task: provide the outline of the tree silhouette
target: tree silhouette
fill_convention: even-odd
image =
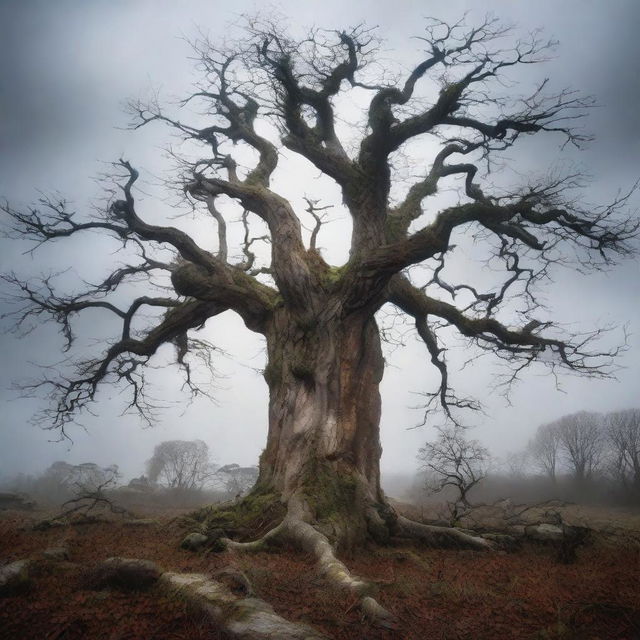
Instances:
[[[610,413],[605,418],[605,430],[608,443],[612,451],[612,464],[614,475],[620,482],[634,500],[640,499],[640,409],[628,409]]]
[[[438,428],[438,437],[433,441],[427,442],[419,451],[418,458],[427,474],[426,489],[432,493],[438,493],[450,487],[454,492],[453,499],[448,501],[450,521],[454,525],[463,514],[471,508],[468,493],[486,477],[491,457],[488,450],[477,440],[469,440],[460,426],[450,428]]]
[[[557,422],[553,422],[538,426],[535,434],[528,445],[528,449],[531,453],[537,466],[551,481],[555,483],[557,479],[557,473],[559,465],[560,450],[561,444],[559,428]]]
[[[209,450],[207,444],[201,440],[185,441],[181,440],[163,441],[154,448],[154,453],[147,463],[147,473],[150,480],[154,482],[159,482],[167,488],[182,491],[194,491],[201,490],[206,482],[211,479],[215,472],[209,456]]]
[[[441,381],[425,400],[425,420],[438,408],[457,424],[460,410],[478,407],[477,401],[458,396],[451,387],[442,334],[453,329],[477,349],[497,355],[510,367],[507,385],[532,363],[591,376],[610,376],[613,351],[597,346],[601,330],[570,336],[543,316],[536,289],[556,264],[577,264],[581,270],[597,269],[628,253],[638,224],[623,212],[629,193],[602,207],[583,205],[578,196],[579,176],[550,176],[505,189],[481,181],[500,154],[531,135],[554,135],[564,144],[578,146],[588,138],[578,126],[592,100],[567,89],[554,93],[545,80],[529,94],[517,95],[510,70],[543,61],[552,44],[535,35],[508,45],[510,33],[491,18],[473,28],[429,19],[421,36],[422,59],[405,75],[386,70],[375,33],[362,26],[346,31],[313,30],[301,38],[289,37],[278,23],[248,18],[243,38],[220,49],[206,40],[194,45],[202,83],[182,104],[199,106],[191,124],[163,109],[157,101],[131,104],[135,128],[163,122],[183,137],[193,150],[179,158],[179,180],[187,203],[217,226],[217,250],[204,247],[205,235],[191,235],[175,227],[154,224],[135,202],[139,171],[127,160],[119,161],[120,188],[103,211],[91,217],[71,212],[64,201],[47,199],[26,212],[5,204],[11,234],[43,244],[92,230],[112,236],[139,253],[138,261],[115,269],[104,281],[75,296],[58,294],[51,279],[34,285],[13,274],[5,277],[23,303],[16,311],[17,324],[24,327],[35,317],[58,321],[69,347],[73,343],[72,317],[97,307],[122,320],[121,334],[105,348],[31,387],[51,393],[50,425],[61,430],[95,398],[98,388],[109,381],[131,386],[131,406],[146,414],[143,370],[162,344],[172,343],[192,392],[201,390],[191,373],[194,353],[209,359],[212,346],[192,335],[211,318],[229,310],[266,341],[267,363],[264,375],[269,388],[269,429],[258,484],[245,503],[258,496],[286,504],[285,520],[253,547],[283,536],[313,553],[335,582],[361,595],[363,586],[334,557],[329,542],[344,546],[395,535],[415,535],[429,541],[486,548],[486,542],[452,530],[420,526],[395,514],[380,488],[379,387],[384,367],[376,314],[387,302],[412,320]],[[338,186],[352,225],[348,260],[338,267],[327,263],[315,243],[327,213],[310,197],[305,211],[275,191],[274,177],[283,153],[299,155]],[[460,253],[455,244],[467,237],[484,249],[487,264],[499,282],[486,290],[467,271],[459,282],[447,268]],[[437,151],[405,190],[396,169],[417,139],[439,144]],[[124,307],[113,296],[129,282],[157,278],[158,274],[170,275],[170,296],[151,287]],[[230,201],[240,206],[245,232],[239,261],[228,246],[226,206]],[[136,333],[131,328],[150,307],[165,311],[156,324]],[[445,186],[459,188],[458,202],[442,208],[434,196]],[[360,604],[372,615],[384,615],[374,600],[364,597]],[[363,104],[361,127],[344,124]],[[426,284],[410,268],[421,263],[430,275]],[[301,220],[312,218],[314,229],[306,243]],[[260,262],[260,247],[271,247],[267,265]],[[254,220],[267,231],[260,237],[251,228]],[[174,259],[166,260],[159,248],[172,251]]]
[[[557,425],[561,450],[578,486],[583,486],[591,479],[602,463],[605,453],[605,444],[604,417],[600,414],[585,411],[581,411],[570,415],[564,416],[558,420]]]

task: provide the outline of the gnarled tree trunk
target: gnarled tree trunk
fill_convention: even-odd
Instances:
[[[303,499],[317,521],[339,542],[354,543],[363,539],[372,528],[371,521],[379,523],[374,510],[383,511],[385,501],[380,485],[379,461],[381,452],[379,436],[380,400],[379,385],[384,371],[378,328],[370,313],[342,315],[338,305],[327,299],[323,312],[309,324],[284,306],[276,311],[267,332],[268,363],[265,372],[270,394],[268,440],[260,465],[259,488],[276,491],[286,503],[294,497]]]

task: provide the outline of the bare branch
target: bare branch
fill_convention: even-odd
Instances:
[[[389,286],[389,301],[414,318],[418,333],[427,346],[432,362],[440,372],[441,382],[437,393],[426,395],[429,399],[425,408],[428,414],[434,407],[433,402],[437,398],[441,408],[453,422],[458,423],[451,409],[456,408],[473,409],[479,407],[473,400],[458,400],[450,388],[447,369],[434,335],[427,323],[429,318],[436,318],[457,329],[461,335],[470,339],[475,346],[494,354],[512,369],[504,384],[507,391],[524,369],[534,363],[539,363],[554,371],[559,368],[593,377],[606,378],[614,376],[613,361],[622,349],[600,350],[593,346],[603,332],[602,330],[560,338],[547,337],[539,333],[540,329],[551,327],[550,323],[530,322],[520,329],[510,329],[493,318],[473,318],[465,315],[454,306],[428,296],[421,290],[415,287],[404,277],[396,276]]]
[[[350,33],[342,32],[338,34],[338,42],[334,44],[314,39],[314,46],[322,47],[325,54],[324,63],[328,69],[315,74],[315,79],[321,88],[315,89],[300,82],[301,74],[296,74],[296,62],[306,63],[298,43],[288,40],[272,26],[261,28],[257,26],[253,28],[259,61],[269,69],[276,95],[276,107],[287,130],[282,139],[285,146],[307,158],[322,171],[344,186],[354,177],[354,169],[335,132],[335,119],[331,98],[338,93],[344,80],[352,80],[358,66],[358,52],[363,47],[359,39],[363,31],[359,28]],[[315,126],[308,125],[303,115],[304,107],[311,107],[316,118]],[[346,58],[340,59],[340,48],[346,52]],[[316,62],[312,57],[309,66],[315,66]]]
[[[315,224],[310,236],[309,245],[310,250],[316,250],[317,248],[316,243],[318,235],[324,221],[326,213],[320,215],[316,212],[321,212],[331,208],[331,205],[320,207],[317,206],[319,201],[304,197],[307,204],[306,211],[313,217]]]
[[[21,281],[15,274],[0,275],[1,279],[17,292],[9,300],[15,308],[1,317],[14,320],[14,329],[19,332],[28,333],[34,328],[28,322],[43,319],[51,319],[61,325],[61,331],[66,341],[65,352],[72,346],[74,339],[71,323],[72,317],[87,309],[106,309],[123,320],[122,340],[129,338],[131,322],[138,309],[144,305],[169,308],[177,306],[181,303],[176,299],[142,296],[133,301],[128,310],[124,310],[106,300],[89,299],[96,291],[92,291],[69,297],[62,297],[55,293],[51,276],[44,278],[40,284],[33,284]]]
[[[34,393],[45,388],[52,404],[43,413],[49,424],[49,429],[58,429],[62,437],[66,437],[65,427],[94,400],[100,384],[108,380],[112,382],[125,381],[131,390],[131,400],[128,406],[139,412],[142,417],[151,422],[150,412],[153,408],[145,401],[144,379],[140,371],[162,344],[173,341],[190,329],[200,327],[209,318],[222,312],[226,308],[210,302],[188,301],[169,308],[161,322],[139,339],[124,337],[110,346],[101,357],[75,362],[73,376],[54,371],[55,375],[34,383],[22,384],[18,387],[25,393]],[[127,331],[127,318],[125,318],[123,334]]]
[[[215,207],[215,197],[212,196],[207,199],[207,206],[209,211],[216,221],[218,225],[218,240],[219,242],[218,257],[222,262],[227,262],[228,250],[226,231],[226,223],[223,216]]]
[[[589,210],[574,202],[557,202],[542,186],[532,195],[518,193],[509,199],[482,198],[470,203],[451,207],[440,212],[432,223],[411,235],[373,251],[363,260],[362,273],[375,271],[379,278],[386,271],[398,271],[410,265],[430,259],[447,250],[453,229],[474,223],[490,231],[497,236],[517,241],[517,246],[534,250],[544,262],[548,249],[557,247],[560,242],[571,245],[584,252],[580,256],[583,264],[591,260],[591,265],[595,268],[608,264],[613,255],[627,255],[633,252],[632,242],[637,235],[640,224],[636,218],[625,213],[624,208],[636,187],[606,205]]]

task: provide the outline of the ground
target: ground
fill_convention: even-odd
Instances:
[[[188,552],[178,547],[187,530],[175,513],[155,513],[157,523],[134,528],[116,520],[107,523],[74,525],[38,531],[31,527],[43,514],[4,511],[0,520],[0,563],[25,558],[50,547],[66,546],[71,552],[70,563],[43,565],[36,571],[30,592],[0,599],[0,639],[10,639],[190,640],[224,638],[214,626],[187,608],[183,601],[165,597],[153,588],[145,594],[90,590],[86,578],[91,567],[107,557],[118,555],[152,560],[169,571],[211,573],[231,566],[244,572],[260,597],[272,604],[277,613],[290,620],[307,622],[331,638],[381,640],[489,638],[576,639],[640,638],[640,545],[629,535],[629,545],[620,545],[626,534],[611,538],[601,537],[579,550],[576,564],[558,565],[553,548],[528,543],[514,553],[424,549],[410,544],[365,549],[342,560],[359,576],[375,584],[378,600],[395,615],[395,629],[380,628],[363,621],[355,602],[323,585],[323,580],[310,570],[313,559],[293,550],[247,554],[232,550],[221,553]],[[620,511],[609,514],[582,509],[583,520],[591,515],[605,523],[616,522],[631,533],[639,519]]]

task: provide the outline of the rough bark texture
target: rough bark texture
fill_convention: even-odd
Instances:
[[[328,467],[348,475],[357,474],[366,484],[372,498],[379,497],[379,466],[380,448],[378,435],[380,414],[379,384],[382,377],[383,365],[378,329],[374,319],[354,315],[343,319],[330,309],[307,327],[284,307],[275,317],[267,335],[268,361],[265,376],[270,389],[269,430],[266,449],[262,461],[261,482],[267,482],[286,496],[291,495],[307,479],[309,474]]]
[[[308,323],[284,307],[277,310],[267,332],[268,363],[264,374],[270,390],[269,429],[266,448],[261,458],[259,487],[279,493],[285,501],[295,495],[304,495],[316,512],[315,517],[319,520],[348,516],[353,524],[360,520],[351,534],[353,538],[364,536],[365,511],[372,505],[385,503],[380,484],[379,462],[381,451],[379,437],[380,401],[379,385],[383,371],[379,332],[375,320],[365,314],[353,314],[341,318],[338,305],[329,298],[321,314]]]

